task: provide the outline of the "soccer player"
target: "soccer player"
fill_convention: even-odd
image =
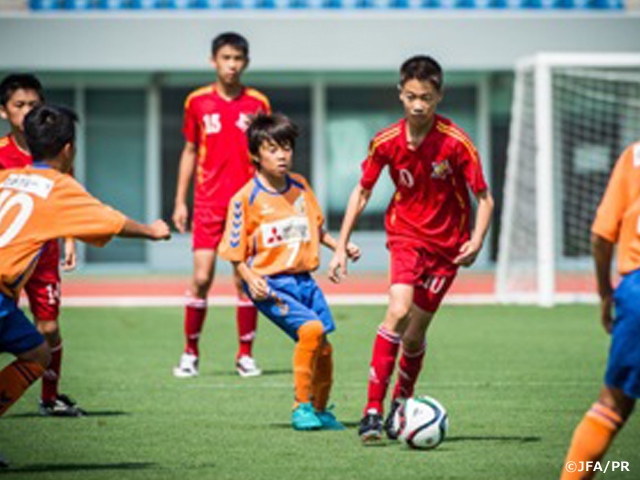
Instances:
[[[32,166],[0,171],[0,350],[14,354],[18,358],[0,372],[0,415],[4,414],[29,386],[44,374],[51,357],[50,348],[44,338],[16,305],[20,292],[36,266],[41,251],[49,240],[65,237],[72,237],[100,246],[106,244],[113,235],[161,240],[170,238],[169,227],[160,219],[150,225],[142,225],[128,218],[121,213],[100,203],[69,175],[75,153],[75,114],[66,109],[49,106],[37,106],[25,117],[24,130],[28,147],[35,160]]]
[[[59,266],[60,252],[58,240],[54,239],[46,244],[41,254],[34,272],[25,286],[30,308],[38,331],[43,334],[51,350],[51,361],[42,379],[42,389],[39,410],[42,415],[49,415],[73,417],[86,413],[65,394],[61,394],[58,389],[61,376],[63,346],[58,319],[60,312],[60,277]],[[41,104],[44,100],[41,83],[35,76],[28,74],[11,74],[0,81],[0,116],[10,124],[10,134],[0,139],[0,170],[11,168],[20,168],[32,164],[32,159],[24,136],[23,121],[25,116],[33,107]],[[76,256],[74,241],[69,238],[64,241],[65,258],[63,269],[68,270],[75,268]]]
[[[261,112],[270,113],[269,100],[257,90],[243,86],[241,77],[249,62],[249,46],[247,40],[237,33],[224,33],[213,39],[211,62],[218,75],[214,84],[196,90],[186,98],[183,131],[186,140],[180,161],[173,220],[176,227],[182,234],[186,230],[188,214],[186,198],[190,180],[194,176],[193,249],[194,271],[187,295],[184,321],[185,347],[178,366],[174,370],[174,376],[182,378],[198,376],[199,340],[207,312],[207,295],[214,279],[216,252],[222,236],[229,200],[252,176],[253,170],[249,157],[245,132],[252,117]],[[234,279],[238,293],[236,317],[239,339],[239,348],[236,358],[236,372],[245,378],[262,374],[253,359],[252,347],[257,325],[257,311],[243,292],[236,271]]]
[[[368,388],[368,399],[359,428],[359,434],[363,442],[374,442],[382,439],[383,403],[400,348],[399,373],[392,397],[392,406],[384,426],[389,437],[394,438],[390,421],[401,400],[412,396],[425,354],[427,329],[443,298],[455,278],[458,267],[471,265],[481,249],[493,210],[493,201],[484,179],[480,159],[469,137],[451,121],[437,114],[436,109],[443,97],[443,73],[439,64],[429,56],[414,56],[403,63],[400,70],[399,98],[404,108],[405,118],[378,133],[371,142],[367,159],[362,163],[362,178],[352,192],[343,221],[337,247],[330,264],[330,279],[337,282],[346,275],[346,245],[359,215],[367,204],[374,186],[383,168],[387,166],[396,189],[387,210],[385,224],[391,259],[389,302],[386,314],[374,341]],[[472,191],[478,202],[473,231],[470,235],[471,205],[467,188]]]
[[[575,430],[561,478],[565,480],[594,478],[595,470],[580,467],[600,460],[630,416],[640,395],[640,140],[627,148],[617,161],[592,226],[592,252],[595,262],[598,291],[601,301],[601,318],[605,331],[611,334],[611,343],[604,381],[598,400],[591,407]],[[622,279],[614,291],[611,278],[611,267],[614,248],[618,244],[617,263]],[[574,472],[567,471],[566,465],[573,461],[577,467]],[[611,311],[615,305],[615,320]]]
[[[332,386],[332,347],[326,335],[335,330],[335,324],[323,294],[310,275],[319,265],[319,243],[335,249],[335,241],[323,228],[323,216],[313,192],[302,176],[290,173],[297,129],[285,116],[277,115],[259,115],[250,125],[248,132],[249,149],[257,170],[255,176],[231,199],[220,255],[234,264],[244,283],[244,287],[259,310],[296,342],[293,359],[295,402],[291,420],[295,430],[340,429],[345,428],[326,407]],[[346,248],[347,255],[354,260],[359,257],[359,249],[350,243]]]

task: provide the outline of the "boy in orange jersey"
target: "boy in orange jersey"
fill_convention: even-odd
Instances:
[[[323,228],[324,219],[312,190],[302,176],[290,173],[297,129],[284,115],[259,115],[251,124],[247,133],[250,153],[257,169],[256,175],[231,199],[220,255],[234,264],[243,280],[245,289],[258,309],[296,342],[293,358],[295,401],[291,421],[295,430],[340,429],[345,428],[327,408],[332,382],[332,347],[326,336],[336,328],[323,294],[310,275],[319,265],[319,243],[335,249],[335,241]],[[359,256],[359,249],[350,243],[347,247],[348,256],[355,261]]]
[[[444,296],[454,280],[459,266],[468,266],[473,263],[482,246],[493,210],[493,201],[483,176],[481,162],[474,146],[465,133],[451,121],[435,113],[443,95],[443,71],[433,58],[421,55],[407,59],[400,68],[400,99],[404,108],[405,118],[377,134],[372,141],[367,159],[362,164],[362,178],[351,195],[343,221],[337,248],[330,264],[330,278],[336,282],[346,275],[346,245],[359,215],[364,209],[382,170],[387,166],[396,189],[386,213],[387,245],[391,255],[390,290],[389,306],[374,342],[368,388],[368,398],[359,427],[360,438],[364,443],[381,441],[383,425],[383,403],[400,348],[399,372],[393,393],[391,407],[384,425],[388,438],[395,438],[392,422],[393,415],[403,399],[412,396],[425,354],[427,330]],[[468,190],[472,191],[478,202],[473,230],[471,233],[471,203]]]
[[[214,84],[195,90],[186,98],[183,130],[185,143],[180,162],[173,217],[174,225],[183,234],[186,230],[188,214],[186,198],[191,178],[194,179],[193,248],[193,277],[187,293],[184,317],[185,347],[178,366],[174,368],[174,375],[180,379],[198,376],[199,352],[199,339],[207,313],[207,296],[214,279],[217,250],[224,228],[230,198],[252,177],[253,170],[248,153],[245,134],[250,118],[261,112],[270,113],[269,100],[257,90],[243,86],[240,79],[249,62],[249,46],[247,40],[237,33],[228,32],[217,36],[212,42],[211,63],[216,70],[217,78]],[[239,341],[239,347],[236,357],[236,372],[243,377],[258,376],[261,372],[254,361],[252,350],[257,324],[257,311],[242,290],[239,279],[235,273],[234,278],[238,294],[236,317]]]
[[[36,268],[25,286],[25,290],[36,327],[42,333],[51,349],[51,361],[42,379],[42,387],[39,410],[42,415],[73,417],[82,416],[85,412],[66,395],[59,392],[59,385],[62,367],[63,345],[59,326],[60,304],[60,252],[58,239],[47,242],[40,256]],[[37,78],[30,74],[11,74],[4,78],[0,84],[0,116],[9,123],[11,130],[8,135],[0,139],[0,170],[11,168],[19,168],[31,165],[32,160],[23,131],[23,119],[33,107],[43,103],[44,98],[41,84]],[[64,270],[74,269],[76,258],[75,245],[72,239],[66,239],[64,243]]]
[[[617,161],[592,226],[592,252],[595,262],[598,291],[601,301],[601,321],[606,332],[611,334],[611,343],[604,382],[599,397],[576,428],[561,476],[562,480],[589,479],[595,475],[595,463],[603,457],[616,435],[628,420],[640,395],[640,140],[626,149]],[[614,291],[611,278],[611,265],[615,243],[618,244],[618,269],[623,278]],[[612,315],[612,309],[615,305],[615,320]]]
[[[40,253],[48,240],[69,236],[101,247],[115,235],[158,240],[170,238],[168,226],[160,219],[150,225],[139,224],[117,211],[100,203],[69,175],[75,153],[75,114],[67,109],[44,105],[35,107],[25,118],[24,129],[28,147],[34,158],[33,166],[0,171],[0,350],[14,354],[18,359],[0,371],[0,415],[4,414],[32,383],[42,376],[50,361],[50,349],[43,337],[17,306],[19,294],[36,266]]]

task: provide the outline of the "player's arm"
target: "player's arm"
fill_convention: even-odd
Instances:
[[[477,203],[477,208],[475,217],[474,228],[472,233],[470,239],[461,246],[458,256],[454,259],[454,263],[463,266],[470,266],[475,260],[482,247],[492,217],[494,206],[494,201],[491,194],[488,190],[484,190],[476,195]]]
[[[338,243],[336,239],[331,236],[329,232],[322,227],[320,227],[319,237],[321,244],[334,251],[336,250]],[[355,244],[351,242],[348,242],[346,250],[349,260],[356,261],[360,258],[361,254],[360,248]]]
[[[246,282],[253,299],[257,301],[261,301],[266,300],[269,296],[269,287],[265,279],[256,273],[243,261],[233,261],[232,264],[244,282]]]
[[[185,233],[188,219],[187,196],[190,183],[195,167],[197,156],[197,147],[195,143],[187,141],[186,140],[180,159],[173,214],[172,219],[175,226],[180,233]]]
[[[167,240],[171,237],[168,225],[164,221],[159,219],[150,224],[141,224],[129,218],[127,218],[121,231],[116,235],[120,237],[135,238],[143,238],[153,240]]]
[[[365,208],[372,194],[372,190],[364,188],[359,182],[351,193],[343,220],[338,241],[335,247],[335,251],[329,265],[329,277],[331,281],[338,283],[347,273],[347,262],[349,238],[360,215]]]
[[[62,267],[63,271],[70,271],[76,268],[77,260],[77,253],[76,249],[75,240],[71,237],[66,237],[64,240],[64,258],[62,263]]]
[[[591,238],[592,252],[596,270],[596,276],[598,291],[601,301],[601,318],[603,326],[609,334],[612,326],[613,287],[611,277],[611,266],[614,248],[614,243],[594,233]]]

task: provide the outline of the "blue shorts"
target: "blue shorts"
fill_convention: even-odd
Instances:
[[[610,387],[620,389],[628,396],[634,398],[640,398],[640,269],[624,276],[614,293],[615,309],[615,319],[612,330],[612,337],[605,379],[605,384]]]
[[[0,352],[7,352],[17,355],[29,351],[39,346],[44,342],[44,338],[38,331],[34,325],[17,306],[15,300],[0,293]]]
[[[259,301],[252,300],[258,310],[273,322],[295,341],[298,340],[297,330],[305,323],[315,320],[320,320],[324,327],[324,334],[330,333],[335,330],[335,324],[328,305],[322,292],[308,272],[300,274],[282,274],[265,278],[271,290],[278,300],[270,299]],[[246,283],[245,290],[250,295]]]

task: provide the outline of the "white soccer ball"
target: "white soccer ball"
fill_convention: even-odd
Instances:
[[[434,449],[444,440],[448,430],[448,415],[442,404],[430,396],[416,396],[406,400],[396,411],[393,420],[393,424],[398,434],[398,439],[411,448],[418,449]]]

